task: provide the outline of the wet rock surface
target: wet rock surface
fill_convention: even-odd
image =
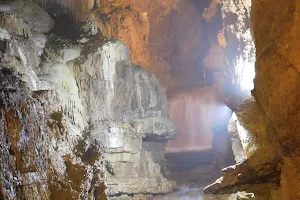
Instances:
[[[120,41],[104,41],[99,38],[92,41],[84,46],[76,41],[70,41],[59,36],[42,34],[51,28],[53,22],[45,12],[32,2],[26,6],[23,2],[9,5],[11,9],[8,16],[5,10],[2,22],[7,23],[1,27],[0,38],[2,43],[1,56],[1,83],[0,87],[1,95],[1,129],[0,133],[1,166],[0,187],[1,199],[105,199],[109,197],[124,195],[126,196],[169,193],[175,186],[173,181],[168,181],[160,172],[164,168],[163,155],[166,141],[177,136],[177,130],[172,120],[168,118],[166,95],[155,76],[142,68],[131,63],[129,49]],[[18,23],[23,20],[29,23],[26,29],[28,34],[24,35],[10,28],[9,23]],[[26,14],[29,9],[40,12],[34,15],[43,16],[33,21],[31,15]],[[11,16],[15,14],[17,21],[9,21]],[[152,146],[156,147],[160,146],[159,151],[155,151]],[[24,11],[17,12],[18,8]]]
[[[233,151],[237,165],[224,169],[222,177],[213,184],[203,190],[208,193],[230,193],[236,190],[253,192],[258,199],[298,199],[299,186],[287,186],[287,180],[293,173],[296,178],[297,174],[294,170],[299,168],[297,163],[297,148],[299,141],[299,104],[297,100],[299,96],[300,83],[299,74],[296,66],[297,58],[294,53],[296,48],[287,38],[291,38],[299,32],[294,23],[297,19],[298,7],[298,2],[290,1],[274,6],[270,6],[273,1],[263,2],[252,0],[251,18],[256,48],[256,76],[254,80],[255,87],[252,93],[255,99],[248,99],[241,104],[241,100],[246,98],[239,91],[240,100],[236,99],[234,108],[235,114],[230,123],[229,130],[233,135]],[[223,17],[227,25],[228,37],[232,44],[243,44],[244,52],[239,54],[245,59],[250,58],[250,60],[243,60],[244,63],[252,63],[253,53],[247,35],[249,29],[251,1],[222,1]],[[238,58],[234,58],[233,63],[237,68],[239,64]],[[275,22],[271,24],[267,22],[271,17]],[[235,16],[238,20],[229,20]],[[228,50],[233,47],[229,45]],[[239,35],[236,39],[234,35]]]

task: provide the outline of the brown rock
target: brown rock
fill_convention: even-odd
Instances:
[[[299,2],[291,0],[279,3],[272,0],[262,2],[258,1],[253,1],[252,20],[254,27],[255,42],[257,49],[257,61],[256,68],[255,89],[254,94],[257,101],[261,106],[279,138],[283,144],[288,143],[284,148],[289,148],[285,151],[293,151],[300,141],[300,135],[294,133],[300,133],[300,128],[299,124],[300,118],[300,92],[300,75],[298,66],[299,62],[298,54],[298,40],[296,36],[300,33],[297,23],[298,16],[300,12],[299,7]],[[272,18],[272,23],[266,22]],[[272,3],[272,7],[268,6]]]
[[[300,179],[299,166],[300,160],[299,151],[300,153],[299,148],[296,154],[284,158],[284,163],[282,169],[281,177],[282,195],[282,200],[295,200],[300,199],[300,188],[299,183]]]
[[[10,148],[11,154],[15,155],[16,157],[16,164],[18,169],[22,168],[21,167],[22,159],[18,146],[18,143],[20,139],[20,134],[22,129],[22,125],[18,115],[15,109],[11,108],[6,112],[6,123],[9,134],[10,144],[11,144]]]

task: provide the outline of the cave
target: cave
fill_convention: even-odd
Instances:
[[[180,199],[219,200],[300,200],[300,64],[298,44],[300,7],[300,1],[293,0],[171,0],[5,0],[0,2],[0,200],[67,200],[71,199],[98,200],[175,200]]]

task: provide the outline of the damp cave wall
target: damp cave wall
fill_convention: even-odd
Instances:
[[[32,1],[14,1],[1,5],[0,39],[3,46],[1,53],[1,160],[6,162],[1,162],[0,191],[2,199],[86,199],[93,198],[97,199],[116,198],[121,195],[126,196],[141,195],[145,198],[154,194],[168,193],[175,187],[175,183],[166,179],[161,172],[165,162],[159,159],[164,153],[164,143],[178,135],[174,122],[168,118],[166,94],[154,74],[138,66],[131,63],[129,50],[123,42],[115,40],[103,40],[93,28],[87,24],[90,31],[86,36],[93,38],[90,42],[71,41],[67,38],[51,33],[55,23],[45,11]],[[152,155],[153,146],[162,145],[161,151]]]

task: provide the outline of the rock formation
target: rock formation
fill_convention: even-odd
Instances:
[[[84,0],[79,3],[75,0],[52,0],[48,1],[42,0],[35,0],[51,13],[57,15],[61,12],[59,9],[51,10],[53,3],[58,5],[66,9],[73,14],[75,19],[79,21],[84,21],[88,20],[98,26],[103,36],[110,38],[121,40],[129,47],[133,63],[142,66],[146,69],[154,73],[165,88],[170,92],[178,89],[203,86],[204,78],[202,61],[208,49],[206,42],[206,35],[202,20],[201,13],[198,8],[203,9],[209,4],[209,0],[201,2],[168,0],[163,1],[157,0],[152,1],[148,0],[141,1],[135,0],[116,0],[112,1],[108,0]]]
[[[297,154],[299,142],[299,98],[300,82],[299,69],[297,69],[297,56],[292,56],[296,54],[297,44],[291,40],[298,30],[295,24],[298,14],[298,2],[293,0],[282,3],[277,3],[270,1],[263,2],[252,0],[251,20],[256,49],[256,64],[255,68],[256,74],[254,81],[253,99],[246,100],[242,103],[235,102],[235,114],[232,119],[229,128],[233,135],[233,149],[237,165],[223,170],[223,176],[213,184],[204,190],[209,193],[231,193],[238,190],[244,190],[250,192],[254,192],[256,199],[299,199],[299,186],[294,185],[292,180],[297,180],[299,167]],[[231,23],[235,21],[235,24],[229,26],[228,38],[237,41],[231,44],[241,45],[239,56],[245,58],[253,58],[251,50],[251,43],[246,36],[250,33],[249,26],[251,1],[222,1],[223,16]],[[234,64],[238,68],[238,55]],[[249,64],[244,64],[243,67],[249,67]],[[230,20],[233,16],[238,20]],[[273,19],[270,24],[269,19]]]
[[[1,6],[1,28],[0,32],[1,46],[1,102],[1,141],[0,197],[6,199],[105,199],[107,195],[111,197],[123,195],[141,195],[168,193],[174,188],[174,183],[165,179],[161,173],[164,168],[164,160],[163,156],[166,141],[177,136],[177,130],[173,121],[168,118],[166,94],[154,75],[131,62],[128,48],[120,41],[106,41],[96,38],[84,44],[51,34],[45,35],[55,24],[45,11],[32,2],[15,1]]]

